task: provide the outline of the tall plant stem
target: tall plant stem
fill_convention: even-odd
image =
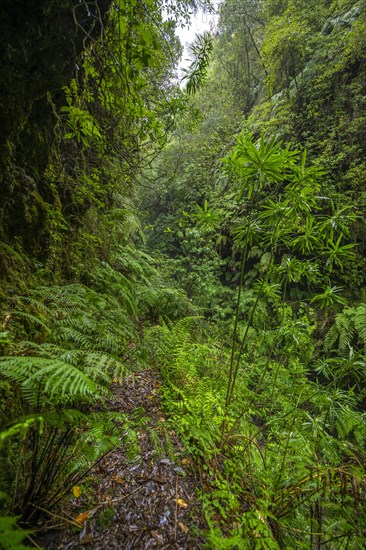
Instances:
[[[230,402],[230,391],[231,389],[234,370],[234,366],[235,348],[238,324],[239,313],[243,282],[246,260],[248,245],[248,243],[246,243],[245,249],[242,257],[240,275],[238,293],[237,301],[236,305],[234,327],[233,331],[232,340],[230,362],[229,377],[226,395],[225,408],[225,416]]]
[[[300,395],[297,400],[296,407],[293,412],[293,415],[291,425],[291,430],[288,430],[288,434],[286,440],[284,451],[282,454],[282,459],[281,464],[278,471],[278,475],[277,479],[275,483],[275,487],[276,491],[279,488],[283,473],[284,472],[286,459],[288,455],[290,443],[290,440],[292,435],[292,431],[294,427],[296,418],[296,413],[298,410],[301,395]]]
[[[254,394],[249,402],[236,418],[235,420],[226,434],[224,439],[222,439],[221,445],[224,447],[226,443],[229,439],[233,433],[235,429],[239,424],[241,420],[245,415],[252,405],[254,401]],[[258,390],[261,386],[268,368],[270,360],[270,355],[267,359],[266,364],[262,372],[261,377],[257,385],[256,392],[258,392]]]
[[[226,418],[229,407],[232,401],[235,385],[240,364],[240,360],[244,350],[250,328],[252,324],[254,315],[258,305],[263,290],[264,284],[268,278],[274,259],[275,245],[275,235],[276,237],[278,227],[284,216],[281,216],[277,221],[272,233],[270,253],[270,259],[261,283],[255,302],[252,307],[246,328],[241,343],[236,362],[234,367],[235,349],[235,342],[237,333],[240,298],[242,288],[244,272],[248,243],[246,244],[245,253],[243,256],[240,282],[238,294],[238,299],[235,317],[229,374],[229,379],[227,387],[224,415],[224,420],[222,424],[221,435],[221,445],[225,438]]]
[[[265,279],[263,278],[261,285],[254,304],[253,304],[245,331],[241,343],[238,354],[236,360],[235,368],[233,368],[231,387],[229,389],[229,393],[227,401],[229,406],[232,400],[234,390],[237,376],[239,369],[240,361],[244,348],[248,336],[249,330],[252,324],[254,315],[258,305],[260,297],[261,297],[262,291],[264,285]]]
[[[235,311],[235,315],[230,358],[229,375],[226,394],[224,413],[224,420],[222,426],[222,440],[224,436],[227,412],[231,401],[233,388],[235,384],[235,380],[236,376],[234,376],[235,371],[234,366],[236,341],[238,326],[240,306],[241,296],[242,292],[245,268],[248,250],[249,242],[247,239],[241,261],[239,284],[238,290],[238,294]],[[260,187],[261,187],[261,177],[259,177],[256,188],[254,192],[252,202],[254,207],[256,203]],[[255,208],[251,208],[248,218],[248,227],[252,220],[252,216]]]

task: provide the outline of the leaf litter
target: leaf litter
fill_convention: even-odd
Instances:
[[[132,459],[128,457],[126,446],[122,446],[107,454],[80,485],[74,488],[70,497],[62,502],[58,515],[70,520],[60,527],[52,523],[52,516],[36,541],[47,550],[96,549],[125,550],[154,548],[184,550],[202,549],[204,545],[202,534],[206,526],[196,491],[199,481],[196,477],[191,460],[173,430],[167,428],[167,420],[162,413],[159,392],[160,385],[157,372],[146,370],[127,377],[121,385],[114,381],[111,388],[113,396],[107,404],[109,410],[125,413],[134,416],[138,410],[144,421],[137,427],[140,455]]]

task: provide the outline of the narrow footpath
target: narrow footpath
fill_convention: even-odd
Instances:
[[[189,457],[173,431],[167,427],[160,401],[160,384],[155,371],[147,370],[128,376],[122,384],[112,383],[113,398],[108,401],[108,410],[122,412],[136,418],[140,456],[132,460],[128,458],[128,449],[122,446],[109,453],[87,476],[79,486],[74,487],[72,495],[64,501],[59,511],[55,511],[45,526],[45,530],[37,539],[37,543],[47,550],[68,549],[122,550],[159,548],[163,549],[190,550],[203,548],[204,542],[201,534],[205,526],[201,506],[196,494],[198,483]]]

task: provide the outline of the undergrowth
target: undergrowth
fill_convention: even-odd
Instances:
[[[249,366],[243,361],[237,383],[235,403],[225,416],[224,406],[229,354],[224,353],[216,340],[198,337],[195,326],[203,321],[189,318],[172,325],[153,329],[147,336],[156,362],[161,365],[164,382],[164,404],[167,410],[170,424],[182,437],[186,448],[193,456],[201,478],[201,496],[208,526],[207,548],[308,548],[317,541],[329,548],[361,548],[364,535],[364,498],[365,418],[360,406],[360,399],[351,391],[324,384],[314,379],[311,369],[287,350],[286,364],[282,359],[260,358]]]
[[[366,306],[362,303],[348,305],[342,288],[336,284],[340,273],[352,262],[354,245],[350,241],[350,227],[356,215],[347,208],[324,210],[320,193],[321,170],[307,166],[306,155],[279,144],[242,135],[224,161],[224,173],[240,205],[243,220],[234,219],[230,238],[239,273],[227,295],[234,297],[235,304],[227,305],[223,316],[205,316],[172,281],[163,258],[155,259],[131,246],[115,246],[107,262],[100,262],[89,276],[89,284],[43,285],[9,296],[3,318],[0,392],[6,397],[0,408],[1,496],[8,538],[17,521],[31,525],[55,507],[108,451],[121,444],[131,458],[138,454],[137,419],[106,411],[104,403],[112,380],[122,380],[129,371],[149,365],[161,372],[163,401],[166,410],[165,453],[172,453],[168,430],[174,429],[182,439],[200,477],[199,489],[207,524],[206,547],[216,549],[258,549],[317,548],[358,550],[365,539],[365,378]],[[160,449],[151,430],[148,435],[157,455]],[[211,212],[206,204],[197,221]]]
[[[164,402],[172,425],[183,439],[187,450],[194,456],[201,479],[200,493],[207,521],[207,547],[215,549],[269,549],[298,548],[357,549],[363,546],[365,534],[365,446],[366,438],[364,405],[365,323],[365,304],[348,306],[341,289],[330,280],[352,260],[353,244],[347,241],[354,215],[345,208],[338,212],[323,212],[318,193],[321,170],[306,166],[306,156],[274,142],[268,143],[241,134],[235,147],[224,160],[224,170],[236,188],[238,200],[243,202],[244,222],[233,231],[235,250],[241,254],[240,275],[232,318],[213,324],[194,316],[151,328],[145,338],[153,361],[161,370],[164,380]],[[252,249],[260,250],[258,265],[252,264]]]
[[[137,419],[121,413],[109,413],[104,402],[110,394],[110,381],[121,382],[127,374],[145,364],[140,344],[141,322],[148,323],[161,313],[175,317],[182,311],[187,314],[192,307],[181,292],[170,288],[164,277],[157,270],[151,257],[132,247],[116,247],[109,263],[101,262],[91,275],[89,287],[81,284],[47,285],[32,288],[22,294],[12,293],[5,303],[3,329],[1,333],[0,390],[3,398],[0,410],[0,451],[1,455],[0,494],[4,526],[1,540],[5,545],[17,524],[33,526],[45,515],[51,513],[63,498],[72,494],[72,490],[104,455],[117,446],[123,446],[128,456],[135,458],[139,453],[138,438],[136,433]],[[175,298],[174,313],[163,302],[164,293]],[[160,302],[159,313],[154,310],[154,302]]]

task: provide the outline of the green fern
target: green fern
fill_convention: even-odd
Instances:
[[[27,321],[33,325],[38,325],[42,327],[46,332],[50,333],[52,331],[51,330],[47,324],[39,317],[25,311],[22,311],[18,309],[14,309],[13,311],[12,309],[12,314],[15,318],[19,318],[27,320]]]
[[[21,397],[23,410],[29,414],[22,414],[7,423],[2,417],[3,429],[0,438],[6,445],[10,440],[12,446],[24,460],[18,464],[17,485],[13,510],[32,522],[39,513],[34,505],[40,505],[49,509],[77,482],[94,463],[122,441],[127,453],[135,458],[139,454],[138,437],[130,427],[124,415],[86,412],[97,400],[101,402],[107,395],[111,375],[123,379],[128,369],[127,359],[131,364],[129,344],[137,340],[135,322],[137,307],[135,282],[151,270],[146,259],[142,271],[136,274],[136,278],[121,264],[116,270],[107,264],[101,264],[92,277],[93,289],[80,284],[36,288],[27,295],[12,298],[11,321],[9,328],[9,342],[15,342],[9,349],[10,355],[0,359],[0,375],[11,381]],[[131,251],[122,251],[127,263],[135,261]]]
[[[103,291],[103,292],[107,289],[110,296],[114,296],[118,299],[119,305],[124,305],[128,314],[137,317],[137,305],[132,293],[132,281],[118,271],[114,269],[107,263],[102,263],[100,267],[96,272],[93,278],[96,290]]]
[[[366,346],[366,304],[360,304],[356,309],[354,315],[354,325],[358,335],[360,338],[364,346]]]
[[[356,346],[356,348],[362,346],[362,347],[366,346],[366,304],[360,304],[356,307],[347,307],[341,312],[336,315],[334,323],[326,334],[324,341],[324,349],[330,352],[338,341],[338,351],[341,353],[347,352],[350,347]]]
[[[54,403],[78,401],[85,402],[92,402],[101,398],[105,393],[105,389],[98,385],[85,374],[71,364],[58,360],[51,360],[38,357],[5,357],[0,359],[0,372],[2,375],[20,383],[28,399],[35,404],[39,401],[39,395],[42,394],[44,400],[49,400]]]
[[[343,352],[349,347],[355,332],[352,318],[350,314],[352,310],[349,308],[343,312],[336,315],[334,324],[328,332],[324,340],[324,346],[327,351],[331,350],[336,342],[338,341],[338,351]]]

